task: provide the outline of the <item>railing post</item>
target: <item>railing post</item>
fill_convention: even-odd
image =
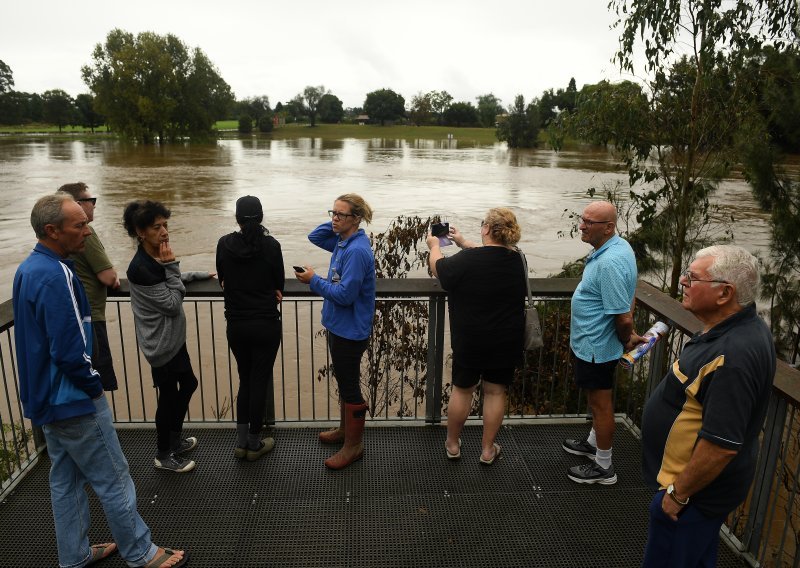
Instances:
[[[440,296],[430,296],[429,301],[429,325],[427,361],[426,408],[425,423],[436,424],[441,423],[441,403],[443,370],[444,336],[444,324],[445,298]]]
[[[265,412],[266,416],[265,420],[267,426],[275,426],[275,407],[274,384],[274,378],[271,377],[267,386],[266,393],[265,392],[266,399]]]
[[[662,340],[655,343],[650,356],[650,363],[648,372],[645,401],[648,400],[654,389],[655,389],[666,373],[667,361],[667,340]]]
[[[750,509],[744,531],[743,542],[745,549],[756,558],[761,547],[763,530],[766,523],[771,490],[773,483],[785,425],[787,410],[787,401],[773,391],[771,395],[764,427],[764,437],[755,472],[753,491],[750,501]]]

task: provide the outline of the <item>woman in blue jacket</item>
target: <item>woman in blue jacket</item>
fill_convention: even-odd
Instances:
[[[311,290],[323,298],[322,323],[326,329],[333,370],[339,388],[341,420],[339,427],[320,434],[320,441],[324,443],[343,443],[342,449],[325,461],[325,465],[332,469],[342,469],[363,456],[363,434],[367,408],[360,387],[360,366],[362,357],[367,347],[375,310],[375,262],[369,239],[360,225],[362,220],[368,224],[372,219],[372,209],[360,195],[346,194],[337,198],[328,213],[332,220],[319,226],[309,234],[309,241],[332,253],[327,279],[321,277],[306,265],[303,272],[295,272],[297,279],[310,285]]]

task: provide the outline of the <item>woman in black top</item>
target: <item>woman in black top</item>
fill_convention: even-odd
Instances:
[[[523,363],[524,305],[527,288],[521,257],[515,246],[522,234],[513,211],[505,208],[495,208],[488,211],[481,225],[481,246],[466,239],[452,226],[450,237],[463,251],[446,259],[441,253],[438,237],[428,236],[427,243],[430,249],[429,267],[448,294],[448,299],[453,357],[453,388],[448,408],[448,430],[446,450],[449,459],[460,459],[461,431],[471,411],[473,396],[478,384],[482,379],[484,425],[480,463],[491,466],[501,451],[500,445],[494,442],[505,412],[507,388],[514,376],[515,367]]]
[[[263,212],[259,198],[245,195],[236,201],[236,218],[241,230],[221,237],[217,245],[216,264],[219,281],[223,288],[228,341],[237,363],[240,382],[236,405],[237,417],[237,441],[234,453],[235,458],[254,461],[271,451],[275,444],[274,438],[259,439],[263,423],[267,389],[273,386],[273,366],[282,337],[282,325],[278,304],[282,299],[285,275],[280,245],[262,224]]]

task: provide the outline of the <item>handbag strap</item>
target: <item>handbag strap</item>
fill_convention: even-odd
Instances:
[[[532,292],[528,275],[528,266],[525,254],[517,247],[516,251],[520,254],[523,266],[528,298],[528,306],[533,306]]]

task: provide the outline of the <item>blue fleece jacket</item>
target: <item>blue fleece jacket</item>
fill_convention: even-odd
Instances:
[[[103,391],[99,373],[93,369],[91,361],[92,337],[91,312],[88,300],[82,285],[75,273],[72,261],[60,258],[56,253],[38,243],[31,254],[17,269],[14,280],[12,301],[15,321],[15,339],[20,385],[20,393],[24,414],[37,426],[96,412],[92,399],[102,395]]]
[[[368,238],[362,228],[348,238],[343,240],[333,231],[331,221],[319,226],[310,233],[308,238],[314,244],[332,253],[327,280],[315,274],[310,282],[310,287],[313,292],[324,298],[322,313],[322,325],[335,335],[352,340],[362,340],[368,338],[371,332],[375,308],[376,283],[374,256]]]

